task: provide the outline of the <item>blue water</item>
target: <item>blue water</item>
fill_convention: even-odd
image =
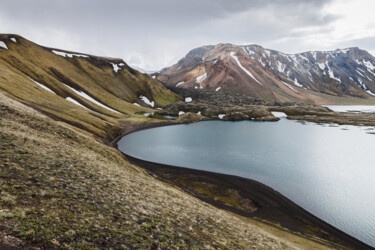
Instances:
[[[282,118],[279,122],[259,122],[247,121],[235,122],[209,121],[186,125],[180,125],[156,128],[133,133],[122,138],[118,144],[121,151],[131,156],[153,162],[240,176],[259,181],[273,188],[318,217],[353,236],[375,247],[375,135],[370,133],[375,132],[374,128],[368,128],[349,126],[338,126],[320,125],[309,123],[304,124]]]

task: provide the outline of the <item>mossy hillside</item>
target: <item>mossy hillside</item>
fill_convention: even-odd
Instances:
[[[0,229],[3,234],[17,238],[16,248],[35,246],[50,248],[180,248],[229,248],[233,249],[244,248],[294,248],[291,244],[272,236],[261,229],[234,216],[204,203],[169,185],[159,181],[129,163],[119,151],[96,141],[93,136],[75,129],[67,124],[55,121],[5,96],[0,94],[0,183],[1,187],[0,210]]]
[[[0,39],[7,44],[8,49],[0,49],[0,90],[6,94],[55,118],[71,124],[107,140],[111,139],[121,134],[121,123],[137,113],[153,111],[137,97],[141,95],[147,96],[150,100],[154,100],[157,106],[167,105],[181,97],[166,89],[153,79],[130,68],[121,60],[125,66],[116,73],[109,62],[119,62],[119,59],[111,59],[92,56],[88,58],[76,57],[63,57],[52,53],[51,49],[39,46],[19,36],[13,35],[0,35]],[[75,93],[69,87],[82,91],[98,101],[121,113],[113,112],[98,105]],[[38,86],[29,77],[54,91],[56,95]],[[69,96],[87,108],[81,107],[66,100]],[[141,107],[131,104],[135,101],[144,106]],[[9,38],[16,38],[18,42],[13,42]]]

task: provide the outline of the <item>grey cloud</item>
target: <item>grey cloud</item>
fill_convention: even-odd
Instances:
[[[29,0],[3,2],[0,11],[0,27],[6,32],[17,33],[44,45],[82,51],[90,53],[121,57],[138,66],[153,69],[159,69],[175,62],[193,48],[203,45],[224,42],[239,44],[252,42],[267,45],[280,38],[292,36],[301,38],[306,34],[302,31],[296,32],[296,30],[311,26],[320,28],[323,33],[327,25],[338,17],[322,14],[322,8],[330,1],[322,0],[313,1],[309,0],[237,0],[233,1],[223,0],[145,0],[129,1],[113,0],[109,1],[89,0],[60,0],[56,1],[40,0]]]

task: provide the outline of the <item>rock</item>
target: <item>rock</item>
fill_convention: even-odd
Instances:
[[[224,117],[223,116],[223,120],[230,121],[238,121],[245,120],[249,119],[249,116],[241,112],[233,112],[231,113],[226,113]]]
[[[178,118],[177,122],[184,123],[190,123],[197,122],[203,119],[203,116],[199,115],[195,113],[193,113],[189,112],[184,114]]]

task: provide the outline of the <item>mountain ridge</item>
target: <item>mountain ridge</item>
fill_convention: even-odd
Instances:
[[[371,97],[375,96],[375,58],[369,53],[356,47],[326,51],[310,51],[294,54],[288,54],[270,49],[266,49],[259,45],[236,45],[224,43],[199,47],[189,51],[186,55],[175,64],[160,71],[156,78],[168,86],[175,86],[180,83],[179,87],[208,89],[242,93],[255,97],[280,101],[287,101],[310,102],[319,104],[332,97],[352,97],[373,101]],[[208,73],[200,86],[196,85],[198,77]],[[263,85],[262,87],[256,85]]]

